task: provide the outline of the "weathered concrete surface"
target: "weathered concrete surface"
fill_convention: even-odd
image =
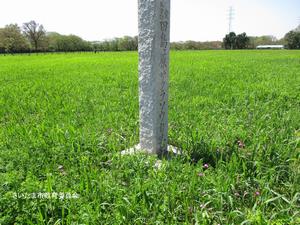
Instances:
[[[139,0],[138,4],[139,10],[139,94],[140,116],[140,141],[139,148],[153,154],[162,154],[168,150],[168,93],[169,71],[170,26],[170,0]]]
[[[161,169],[162,166],[164,161],[160,160],[163,159],[170,159],[174,156],[178,156],[182,155],[182,153],[181,149],[179,149],[173,146],[169,145],[168,144],[167,150],[168,151],[158,155],[160,159],[156,160],[154,167],[154,168],[159,169]],[[148,154],[149,152],[141,148],[140,143],[132,148],[125,150],[121,152],[121,156],[129,155],[142,154]]]
[[[131,155],[139,153],[150,153],[144,149],[142,149],[140,143],[132,148],[125,150],[121,152],[121,155]],[[174,146],[168,145],[167,147],[167,151],[160,155],[161,156],[165,156],[170,157],[174,155],[177,156],[182,154],[182,150]]]

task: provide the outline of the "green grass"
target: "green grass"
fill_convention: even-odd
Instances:
[[[0,56],[0,224],[242,224],[300,224],[300,51],[195,51],[195,52],[171,52],[169,115],[169,143],[179,147],[184,151],[184,156],[164,162],[160,171],[154,168],[156,158],[142,155],[121,157],[119,152],[138,143],[138,92],[137,53],[88,53]],[[60,199],[25,198],[23,194],[40,193],[78,193],[79,199]],[[205,163],[210,164],[208,169],[202,168]],[[19,198],[14,197],[15,193],[22,194]]]

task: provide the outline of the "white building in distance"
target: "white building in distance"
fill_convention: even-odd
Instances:
[[[255,48],[257,49],[284,49],[284,45],[260,45]]]

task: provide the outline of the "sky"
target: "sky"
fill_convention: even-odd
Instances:
[[[237,33],[245,32],[250,36],[273,35],[281,39],[287,32],[297,27],[300,22],[300,0],[171,0],[171,41],[184,41],[188,40],[203,41],[209,41],[222,40],[226,33],[228,33],[228,13],[231,5],[234,9],[233,31]],[[31,20],[34,20],[43,25],[47,31],[55,31],[62,34],[75,34],[89,41],[102,40],[128,35],[133,36],[137,35],[138,31],[138,15],[137,4],[138,0],[0,0],[0,27],[4,27],[6,24],[15,23],[20,25]]]

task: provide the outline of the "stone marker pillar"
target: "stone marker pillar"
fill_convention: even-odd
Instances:
[[[168,144],[168,91],[169,69],[170,28],[170,0],[138,0],[139,16],[139,88],[140,122],[140,147],[141,149],[153,154],[160,154],[167,152]]]
[[[135,147],[121,152],[124,155],[129,154],[133,154],[137,152],[144,152],[161,156],[171,152],[175,154],[181,154],[180,150],[168,145],[168,93],[169,71],[170,28],[170,0],[138,0],[139,34],[139,90],[140,124],[140,143]]]

